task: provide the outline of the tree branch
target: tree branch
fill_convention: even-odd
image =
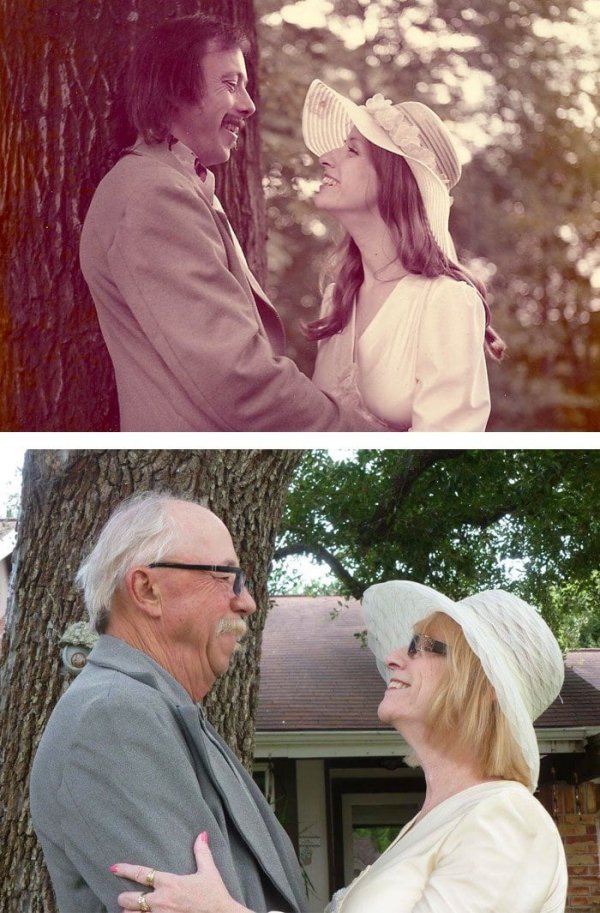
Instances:
[[[360,532],[361,540],[365,535],[371,543],[375,538],[385,538],[392,528],[393,518],[403,503],[408,497],[414,485],[423,474],[434,465],[464,456],[464,450],[425,450],[423,451],[408,451],[403,453],[399,461],[399,471],[390,478],[390,494],[386,502],[378,505],[369,519],[362,524]]]
[[[298,542],[276,549],[273,557],[276,561],[292,555],[306,555],[326,564],[332,572],[356,600],[361,598],[365,588],[364,584],[349,573],[338,558],[327,549],[318,545],[314,546],[307,543]]]

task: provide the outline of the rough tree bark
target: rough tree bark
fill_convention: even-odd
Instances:
[[[203,501],[222,518],[230,530],[241,562],[251,579],[258,608],[250,623],[250,632],[228,675],[215,688],[206,704],[209,716],[247,767],[252,762],[261,637],[268,607],[267,574],[291,472],[302,456],[299,451],[212,451],[29,451],[24,464],[23,495],[13,573],[13,593],[9,605],[0,669],[0,903],[1,913],[52,913],[55,909],[49,881],[29,819],[28,786],[30,765],[50,712],[67,683],[61,667],[59,639],[68,625],[83,618],[81,598],[72,585],[75,571],[113,507],[132,492],[149,489],[167,490]]]
[[[257,98],[257,56],[253,0],[28,0],[0,0],[0,152],[3,164],[0,174],[0,315],[0,429],[23,431],[101,431],[118,429],[118,411],[111,363],[100,333],[93,305],[77,263],[80,229],[95,187],[116,159],[123,142],[120,86],[130,50],[140,34],[162,19],[202,10],[241,24],[254,44],[248,60],[250,92]],[[258,278],[264,280],[266,269],[266,224],[261,182],[258,117],[254,115],[231,162],[218,177],[219,192]]]

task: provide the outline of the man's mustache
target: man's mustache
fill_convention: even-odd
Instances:
[[[232,634],[237,637],[243,637],[247,632],[248,627],[246,621],[240,618],[233,619],[227,618],[223,618],[219,623],[217,630],[217,635],[226,634]]]

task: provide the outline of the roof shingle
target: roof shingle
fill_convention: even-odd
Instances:
[[[263,638],[257,730],[261,731],[336,730],[380,730],[390,728],[379,722],[376,711],[383,695],[383,683],[370,650],[355,636],[365,630],[360,603],[355,600],[343,600],[339,597],[288,597],[277,597],[267,619]],[[536,728],[600,726],[600,649],[587,649],[567,653],[565,682],[562,692],[562,704],[559,698],[537,721]]]

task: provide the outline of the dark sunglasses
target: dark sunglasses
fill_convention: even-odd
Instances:
[[[412,659],[419,652],[429,652],[444,656],[447,655],[448,648],[445,643],[435,640],[427,635],[415,634],[410,641],[408,648],[408,654]]]
[[[233,586],[233,591],[236,596],[239,596],[247,582],[246,574],[241,568],[227,565],[213,565],[189,564],[174,562],[155,562],[148,565],[151,568],[168,568],[228,573],[235,574]]]

